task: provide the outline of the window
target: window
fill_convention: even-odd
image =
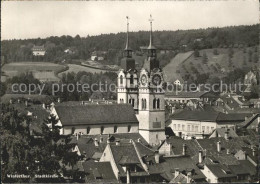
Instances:
[[[121,74],[120,79],[120,84],[123,84],[123,76]]]
[[[87,127],[87,134],[91,133],[90,132],[90,127]]]
[[[198,132],[198,126],[195,126],[195,131]]]
[[[131,125],[128,125],[128,132],[131,132]]]
[[[130,105],[132,100],[130,99],[129,99],[129,103]]]
[[[130,84],[133,84],[134,83],[134,79],[132,74],[130,77]]]
[[[182,125],[182,130],[185,130],[185,125]]]
[[[180,130],[180,124],[178,124],[178,130]]]
[[[192,131],[194,131],[194,125],[192,125]]]
[[[160,99],[157,99],[157,109],[161,108],[160,107]]]
[[[146,99],[143,99],[143,109],[146,109]]]
[[[156,139],[158,139],[158,134],[156,134]]]
[[[202,131],[205,131],[205,126],[202,126]]]
[[[118,127],[116,126],[114,126],[114,133],[117,133],[118,129]]]
[[[156,99],[153,99],[153,109],[157,108],[156,107]]]
[[[188,131],[190,131],[190,125],[188,125],[187,130]]]
[[[135,99],[132,99],[132,105],[134,108]]]
[[[207,132],[209,132],[209,127],[207,125]]]
[[[215,127],[211,127],[211,132],[213,132],[214,128]]]
[[[105,133],[104,132],[104,128],[105,127],[101,126],[101,134]]]
[[[175,131],[176,129],[176,124],[173,125],[174,129]]]

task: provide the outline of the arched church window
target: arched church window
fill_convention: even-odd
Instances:
[[[146,109],[146,99],[144,99],[144,109]]]
[[[120,84],[123,84],[123,76],[121,74],[120,79]]]
[[[101,126],[101,134],[105,133],[104,132],[104,126]]]
[[[118,127],[116,126],[114,126],[114,133],[117,133],[118,129]]]
[[[157,109],[161,108],[160,107],[160,99],[157,99]]]
[[[87,127],[87,134],[91,133],[90,132],[90,127]]]
[[[133,84],[134,82],[134,78],[132,74],[130,77],[130,84]]]
[[[156,99],[154,99],[153,102],[153,109],[157,108],[156,107]]]
[[[144,99],[141,100],[142,109],[144,109]]]

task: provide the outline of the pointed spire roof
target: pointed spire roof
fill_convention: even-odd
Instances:
[[[152,23],[154,20],[152,17],[152,15],[150,15],[150,19],[149,20],[151,29],[150,27],[150,41],[149,45],[147,49],[156,49],[153,45],[153,41],[152,28]]]
[[[131,50],[129,46],[129,18],[130,17],[126,16],[127,22],[127,31],[126,44],[125,50]]]

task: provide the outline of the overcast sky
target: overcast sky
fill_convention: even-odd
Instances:
[[[111,33],[124,32],[126,29],[126,16],[130,16],[130,31],[149,30],[149,15],[152,14],[154,20],[154,30],[166,30],[189,29],[213,27],[219,27],[235,25],[246,25],[257,24],[259,21],[259,0],[215,1],[213,1],[162,1],[158,2],[152,1],[109,1],[107,2],[101,1],[26,1],[12,2],[8,1],[2,2],[1,19],[2,24],[1,33],[2,39],[36,38],[41,37],[68,35],[74,36],[78,34],[83,37],[90,35],[97,35],[103,33]]]

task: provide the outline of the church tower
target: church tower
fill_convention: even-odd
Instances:
[[[164,83],[163,75],[162,71],[159,67],[159,62],[156,56],[156,49],[153,45],[152,24],[153,19],[151,15],[149,20],[151,28],[150,33],[150,43],[147,49],[148,53],[147,57],[144,63],[143,67],[140,72],[139,85],[138,91],[139,95],[138,96],[139,100],[138,111],[137,117],[139,121],[139,132],[145,139],[150,145],[155,145],[159,144],[161,140],[165,140],[165,108],[164,95],[165,93],[163,89]]]
[[[129,17],[125,17],[127,18],[127,27],[126,42],[126,46],[124,50],[123,57],[121,61],[121,69],[119,70],[118,77],[118,89],[117,93],[118,97],[117,98],[118,103],[131,103],[135,111],[138,111],[138,82],[137,71],[135,68],[135,61],[132,57],[132,51],[130,47],[129,46]]]

